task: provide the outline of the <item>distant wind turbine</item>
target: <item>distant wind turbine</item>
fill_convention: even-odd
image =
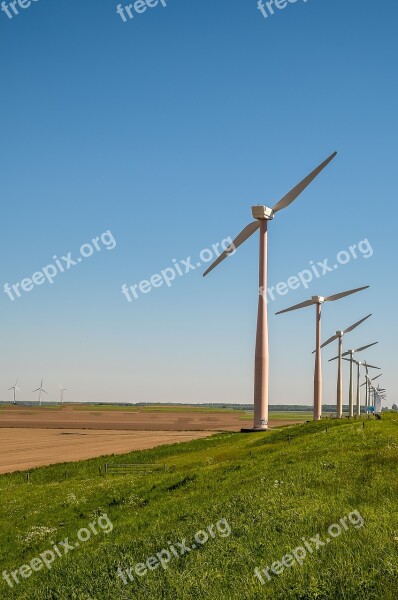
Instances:
[[[369,286],[363,287],[344,292],[328,297],[314,296],[309,300],[296,305],[284,310],[278,312],[277,315],[315,305],[316,307],[316,340],[315,363],[314,386],[314,420],[317,421],[321,419],[322,415],[322,369],[321,346],[321,308],[323,303],[336,301],[369,288]]]
[[[64,391],[67,391],[67,388],[62,387],[64,386],[59,385],[60,390],[61,404],[62,406],[63,404],[63,399]]]
[[[274,218],[275,214],[291,205],[324,168],[333,160],[337,153],[335,152],[314,170],[287,194],[272,208],[262,205],[252,207],[252,215],[255,220],[245,227],[232,243],[210,266],[205,272],[204,277],[232,253],[258,230],[260,231],[259,268],[259,293],[255,361],[254,392],[254,420],[253,429],[244,431],[260,431],[268,429],[268,403],[269,367],[268,328],[266,288],[267,290],[267,266],[268,222]]]
[[[9,387],[9,391],[13,390],[13,404],[16,405],[16,391],[21,392],[21,390],[17,387],[18,379],[18,377],[14,385],[10,389]]]
[[[350,350],[342,354],[342,357],[350,356],[350,377],[349,398],[349,416],[351,419],[354,415],[354,389],[353,366],[353,358],[354,354],[359,353],[379,343],[377,342],[358,348],[354,350]],[[339,355],[329,360],[331,362],[339,359]]]
[[[370,404],[370,390],[369,386],[366,386],[366,402],[365,406],[368,407]],[[365,382],[367,381],[367,377],[369,374],[369,369],[372,368],[365,360],[363,364],[365,367],[366,371]]]
[[[371,368],[379,370],[381,369],[377,367],[360,361],[357,361],[353,358],[344,358],[343,360],[350,362],[357,365],[357,397],[356,395],[357,416],[361,416],[361,396],[360,387],[361,389],[360,380],[360,368],[366,364],[367,369]],[[367,405],[367,398],[366,400],[366,407]]]
[[[368,409],[370,405],[371,397],[371,391],[376,389],[375,388],[372,381],[374,381],[382,376],[382,374],[380,374],[375,377],[371,379],[367,374],[365,383],[360,386],[366,385],[368,401],[367,407],[366,408]],[[373,399],[373,404],[374,402],[374,397]]]
[[[337,418],[341,419],[343,415],[343,379],[342,375],[343,339],[344,335],[351,332],[368,319],[372,316],[371,314],[356,323],[345,330],[337,331],[335,335],[326,341],[321,347],[322,349],[330,344],[336,340],[338,340],[338,348],[339,350],[338,363],[337,396],[336,413]]]
[[[41,384],[39,388],[35,390],[33,390],[33,393],[38,392],[39,392],[39,406],[41,406],[41,395],[43,391],[46,395],[48,395],[46,391],[44,390],[42,386],[43,386],[43,378],[41,381]]]

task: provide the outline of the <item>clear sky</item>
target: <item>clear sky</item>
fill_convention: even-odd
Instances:
[[[298,1],[264,18],[255,0],[171,0],[123,22],[114,0],[37,0],[11,19],[0,11],[1,76],[0,117],[1,145],[1,288],[19,283],[58,260],[65,272],[58,272],[52,285],[40,275],[13,299],[5,292],[0,293],[1,334],[0,399],[8,399],[8,389],[19,376],[20,399],[30,400],[42,377],[50,399],[57,400],[59,383],[68,388],[68,401],[251,402],[257,294],[258,249],[256,236],[206,279],[201,278],[205,265],[149,291],[128,302],[121,285],[133,286],[188,258],[196,265],[201,251],[239,232],[251,219],[251,204],[272,205],[335,149],[339,155],[293,205],[271,223],[269,239],[269,281],[270,287],[325,259],[334,267],[338,253],[367,238],[373,250],[314,281],[270,302],[271,403],[311,404],[315,321],[313,308],[277,317],[273,313],[316,294],[326,295],[369,284],[372,289],[324,308],[324,339],[372,312],[373,317],[346,340],[346,349],[379,340],[380,344],[362,356],[382,368],[390,402],[396,401],[397,285],[397,31],[398,5],[396,0],[320,0]],[[338,344],[324,351],[325,402],[334,402],[336,366],[327,364]],[[79,248],[89,242],[94,253],[68,268],[62,256],[80,257]]]

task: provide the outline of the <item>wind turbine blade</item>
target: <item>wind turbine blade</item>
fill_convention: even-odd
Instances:
[[[381,370],[381,368],[371,365],[370,365],[366,363],[366,365],[363,365],[367,367],[365,368],[370,368],[374,369]]]
[[[49,394],[43,389],[41,391],[45,393],[47,395]]]
[[[304,179],[282,198],[272,209],[274,213],[276,213],[281,210],[289,206],[306,188],[326,166],[330,163],[332,159],[336,156],[337,152],[334,152],[333,154],[314,170]]]
[[[21,392],[21,391],[17,386],[15,389],[20,392]]]
[[[212,264],[208,269],[204,272],[203,277],[213,270],[219,264],[241,245],[250,237],[251,237],[260,226],[261,224],[259,220],[257,220],[252,222],[242,230],[240,234],[235,238],[232,243]]]
[[[311,300],[309,300],[296,305],[281,311],[277,312],[276,315],[282,314],[285,313],[296,310],[307,307],[311,306],[315,303]]]
[[[354,330],[365,321],[371,317],[372,315],[373,314],[369,314],[369,315],[356,323],[347,329],[343,331],[345,332],[343,333],[348,333]]]
[[[326,297],[324,298],[325,302],[334,301],[341,299],[347,296],[351,295],[369,288],[371,286],[365,286],[363,287],[344,292],[332,296]]]
[[[379,343],[377,342],[370,344],[362,347],[355,350],[354,353],[362,352],[362,351],[371,347]]]
[[[377,379],[383,375],[381,374],[377,376],[373,378],[372,377],[372,381],[376,380]]]
[[[348,352],[344,352],[342,355],[343,359],[346,356],[350,355],[350,354],[349,350]],[[329,362],[331,362],[338,359],[340,357],[338,356],[335,357],[329,360]],[[344,360],[349,360],[351,363],[351,358],[350,359],[346,359]]]
[[[335,335],[321,345],[321,348],[323,348],[330,344],[331,343],[339,338],[339,336],[337,335]]]
[[[32,393],[34,393],[40,391],[40,388],[37,389],[32,391]]]

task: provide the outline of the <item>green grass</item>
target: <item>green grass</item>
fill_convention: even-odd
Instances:
[[[176,470],[144,476],[100,476],[97,468],[105,463],[105,458],[33,470],[29,484],[22,472],[0,477],[1,516],[0,547],[1,571],[17,569],[67,536],[73,544],[80,528],[85,527],[104,511],[115,526],[112,533],[99,535],[55,562],[51,571],[40,570],[12,590],[1,579],[0,598],[35,600],[117,600],[124,598],[186,600],[259,600],[265,598],[279,600],[396,600],[398,584],[398,526],[397,513],[398,483],[398,416],[388,414],[380,421],[349,421],[303,424],[262,434],[248,435],[231,433],[219,434],[207,439],[173,445],[113,458],[114,462],[151,462],[177,466]],[[133,566],[166,548],[168,543],[186,540],[190,546],[195,533],[224,518],[231,527],[231,536],[223,538],[218,535],[203,546],[169,564],[168,570],[158,569],[126,587],[116,575],[116,568]],[[338,538],[306,559],[302,567],[296,565],[263,586],[254,577],[254,567],[266,568],[318,533],[325,541],[328,527],[357,509],[366,521],[362,529],[351,527]]]

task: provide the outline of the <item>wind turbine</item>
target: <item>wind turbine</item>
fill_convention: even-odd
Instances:
[[[349,416],[351,419],[354,415],[354,406],[353,402],[354,396],[354,390],[353,367],[353,358],[354,354],[361,352],[379,343],[377,342],[358,348],[354,350],[350,350],[342,354],[342,357],[349,356],[350,364],[350,376],[349,399]],[[329,363],[340,358],[338,356],[329,360]]]
[[[62,387],[64,386],[59,385],[60,390],[61,404],[62,406],[63,404],[63,399],[64,391],[67,391],[67,388]]]
[[[321,350],[321,308],[323,303],[336,301],[343,298],[369,288],[369,286],[359,288],[327,297],[319,296],[314,296],[309,300],[296,305],[284,310],[278,312],[277,315],[315,305],[316,307],[316,340],[315,363],[314,386],[314,420],[317,421],[321,419],[322,415],[322,373]]]
[[[18,379],[18,377],[15,383],[15,384],[15,385],[10,388],[9,387],[9,391],[13,390],[13,404],[16,405],[16,391],[21,392],[21,390],[17,387]]]
[[[369,386],[366,386],[366,409],[370,404],[370,390]],[[362,364],[365,366],[366,371],[365,382],[367,381],[367,378],[369,374],[369,368],[371,368],[366,361]]]
[[[265,291],[267,287],[267,268],[268,222],[274,218],[275,214],[291,205],[296,199],[316,177],[331,161],[337,155],[336,151],[322,163],[287,194],[272,208],[262,205],[252,207],[252,215],[255,220],[245,227],[232,243],[211,265],[205,272],[204,277],[232,253],[258,230],[260,231],[259,265],[259,294],[256,341],[255,358],[254,391],[254,420],[253,429],[244,431],[262,431],[268,429],[268,403],[269,369],[268,324],[267,301]]]
[[[361,389],[360,380],[360,368],[366,364],[367,369],[371,368],[380,370],[381,369],[377,367],[364,362],[358,361],[352,358],[344,358],[345,361],[351,362],[357,365],[357,395],[356,399],[357,411],[357,416],[361,416],[361,398],[360,387]]]
[[[338,348],[339,352],[337,388],[337,396],[336,415],[338,419],[341,419],[343,415],[343,389],[342,366],[343,337],[354,330],[365,321],[372,316],[371,314],[356,323],[345,330],[337,331],[336,334],[326,341],[321,347],[322,349],[330,344],[336,340],[338,340]],[[358,404],[358,398],[357,401]]]
[[[43,391],[46,395],[48,395],[46,391],[44,390],[42,386],[43,386],[43,378],[41,381],[41,384],[39,388],[35,390],[33,390],[33,393],[38,392],[39,392],[39,406],[41,406],[41,395]]]
[[[365,384],[366,385],[367,399],[366,408],[368,409],[370,405],[371,397],[371,392],[372,388],[374,390],[373,382],[377,379],[383,375],[381,374],[371,379],[367,373],[365,383],[361,386],[362,388]]]

